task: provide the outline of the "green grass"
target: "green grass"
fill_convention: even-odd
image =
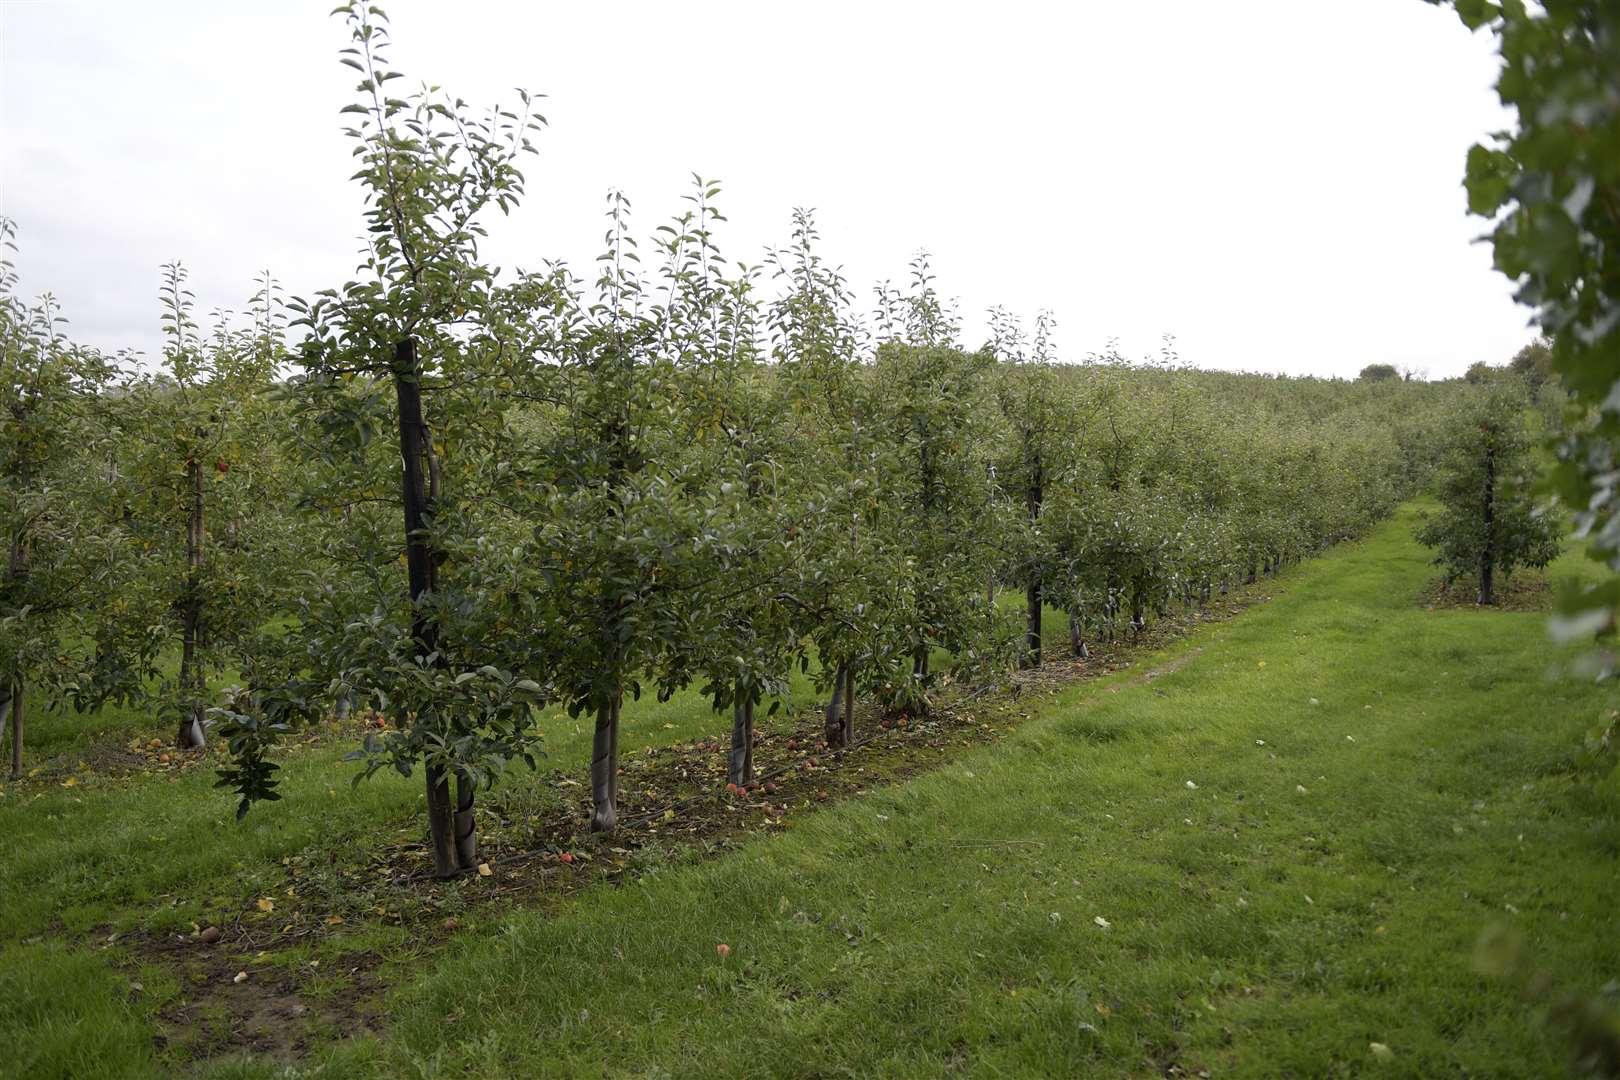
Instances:
[[[1620,973],[1620,793],[1572,769],[1580,735],[1611,702],[1606,689],[1548,675],[1565,657],[1536,613],[1422,609],[1415,599],[1430,573],[1407,510],[1363,544],[1345,546],[1284,575],[1272,601],[1110,679],[1065,690],[1009,737],[921,778],[847,802],[721,858],[654,871],[620,888],[595,887],[550,912],[512,910],[468,929],[437,953],[378,938],[396,953],[382,1036],[315,1049],[302,1068],[328,1076],[891,1076],[1162,1075],[1170,1065],[1219,1076],[1430,1075],[1544,1076],[1562,1071],[1567,1047],[1513,982],[1477,973],[1471,960],[1482,930],[1507,926],[1556,985],[1591,993]],[[280,856],[316,843],[351,852],[373,828],[412,828],[415,784],[375,782],[351,794],[336,750],[312,750],[289,762],[288,801],[238,827],[204,775],[12,792],[1,803],[0,1037],[17,1049],[0,1067],[27,1076],[162,1075],[173,1066],[151,1051],[150,1003],[163,997],[160,975],[134,996],[82,928],[177,918],[203,894],[276,880]],[[717,729],[711,714],[679,699],[631,726],[636,737],[663,742]],[[582,766],[584,727],[551,736],[556,765]],[[213,1062],[207,1075],[282,1076],[272,1063]],[[1553,576],[1589,573],[1568,555]]]
[[[125,780],[78,773],[74,786],[27,784],[0,786],[0,856],[6,869],[0,880],[0,940],[38,933],[56,922],[75,932],[98,926],[151,922],[153,904],[172,909],[156,916],[162,925],[183,925],[210,892],[223,888],[237,895],[256,881],[279,881],[279,860],[313,845],[352,850],[373,830],[421,832],[422,784],[388,773],[351,788],[356,766],[343,760],[355,741],[349,738],[283,756],[282,802],[259,805],[241,824],[234,819],[235,803],[213,787],[216,773],[211,766]],[[650,695],[626,704],[622,752],[710,735],[722,722],[699,693],[687,690],[662,703]],[[590,760],[591,721],[550,710],[541,720],[547,756],[540,766],[584,773]],[[521,768],[509,774],[505,787],[525,791],[535,777]],[[794,680],[793,698],[810,701],[810,678],[799,674]]]
[[[351,788],[356,766],[343,759],[358,740],[338,738],[282,757],[281,803],[262,804],[241,824],[234,819],[235,803],[214,788],[215,769],[208,767],[125,780],[74,771],[75,785],[0,784],[0,944],[57,926],[74,933],[105,925],[117,928],[186,926],[211,898],[236,897],[280,880],[280,860],[314,846],[351,851],[377,832],[421,833],[423,795],[420,782],[388,773]],[[173,738],[170,726],[130,709],[112,707],[88,714],[47,714],[31,726],[30,759],[43,745],[57,770],[84,763],[86,746],[97,736]],[[729,729],[702,695],[690,688],[661,703],[651,694],[625,703],[621,752],[666,745]],[[539,719],[546,754],[540,768],[585,773],[591,753],[592,721],[551,708]],[[815,700],[811,674],[795,672],[784,704],[791,710]],[[502,787],[522,793],[535,787],[536,777],[520,768],[509,774]],[[1060,612],[1047,611],[1043,629],[1051,641],[1067,630]],[[1003,593],[1005,604],[1021,603],[1021,597]],[[216,685],[231,685],[229,672]]]

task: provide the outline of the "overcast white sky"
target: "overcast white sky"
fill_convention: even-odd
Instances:
[[[540,156],[528,163],[529,200],[513,219],[492,221],[488,254],[505,267],[560,257],[586,267],[599,249],[604,191],[624,188],[646,233],[678,207],[694,170],[724,181],[725,253],[757,262],[766,245],[786,242],[792,207],[816,207],[829,260],[842,263],[864,302],[876,280],[902,277],[917,249],[931,251],[942,291],[959,299],[970,346],[982,340],[985,307],[1055,311],[1062,351],[1076,359],[1117,337],[1128,355],[1149,354],[1172,332],[1183,360],[1209,367],[1347,376],[1378,360],[1454,376],[1475,360],[1503,363],[1531,335],[1465,212],[1460,180],[1467,145],[1507,121],[1489,88],[1496,68],[1487,39],[1470,37],[1453,15],[1415,0],[1074,0],[1068,3],[588,3],[392,0],[393,66],[479,104],[511,99],[514,85],[548,95]],[[268,266],[295,294],[341,283],[355,265],[360,205],[338,116],[356,78],[335,59],[346,37],[327,0],[173,2],[0,0],[0,212],[19,222],[24,292],[55,291],[80,341],[157,351],[159,264],[183,258],[202,306],[243,306],[257,270]]]

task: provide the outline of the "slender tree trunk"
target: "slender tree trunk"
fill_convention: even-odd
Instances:
[[[452,802],[448,775],[442,766],[431,765],[425,770],[426,780],[427,808],[429,820],[430,841],[433,852],[436,876],[452,877],[460,867],[455,838],[455,813]]]
[[[1082,659],[1086,658],[1089,654],[1083,635],[1082,622],[1077,613],[1069,613],[1069,629],[1071,649],[1074,657]]]
[[[930,671],[930,647],[925,644],[918,647],[913,658],[913,678],[918,681],[921,687],[926,687]],[[914,704],[909,706],[916,715],[924,715],[930,710],[930,701],[925,690],[918,695]]]
[[[1041,582],[1037,576],[1032,576],[1026,587],[1026,646],[1023,667],[1030,669],[1040,668],[1042,659],[1042,628],[1041,624],[1043,607]]]
[[[1145,609],[1144,586],[1140,580],[1133,586],[1131,602],[1132,627],[1133,633],[1140,634],[1145,630]]]
[[[618,787],[617,750],[622,692],[621,688],[598,707],[593,743],[593,754],[591,772],[593,803],[593,813],[590,827],[592,832],[611,833],[616,825],[616,806]]]
[[[1485,475],[1483,513],[1484,539],[1480,558],[1478,604],[1483,605],[1494,605],[1494,572],[1495,554],[1494,497],[1495,493],[1494,460],[1494,446],[1487,444],[1484,455],[1484,465]]]
[[[25,729],[26,688],[22,679],[18,676],[9,688],[9,696],[0,707],[0,723],[9,717],[9,723],[11,747],[10,762],[10,775],[13,780],[21,778]]]
[[[393,370],[398,410],[400,456],[402,460],[402,504],[409,592],[413,608],[412,637],[419,656],[430,666],[438,666],[437,625],[424,609],[424,599],[434,590],[435,554],[426,530],[431,509],[424,463],[429,441],[422,407],[419,366],[415,339],[408,337],[396,343]],[[465,868],[459,859],[456,838],[457,808],[452,802],[448,775],[442,767],[430,766],[425,771],[429,825],[437,877],[448,877]]]
[[[849,687],[850,665],[845,662],[839,664],[835,672],[835,678],[829,703],[826,709],[824,723],[824,738],[830,747],[842,746],[843,726],[841,719],[842,709],[845,696],[853,697],[853,692]]]
[[[334,718],[339,721],[347,720],[351,714],[352,708],[352,695],[348,693],[340,694],[334,704]]]
[[[458,775],[455,780],[456,804],[454,816],[456,854],[459,865],[464,869],[478,864],[478,845],[474,812],[474,803],[476,784],[468,778]]]
[[[1114,570],[1110,568],[1106,573],[1103,606],[1103,629],[1106,641],[1111,644],[1116,640],[1117,620],[1119,605],[1119,592],[1116,586],[1116,576]]]
[[[202,596],[201,573],[204,557],[204,493],[202,463],[194,457],[187,462],[190,496],[187,524],[187,574],[182,618],[183,630],[183,647],[179,678],[180,688],[185,699],[184,711],[177,735],[177,744],[181,749],[200,748],[205,745],[204,727],[206,681],[201,669],[200,649],[202,644]]]
[[[728,766],[728,782],[743,788],[752,783],[755,775],[752,754],[754,731],[754,704],[751,693],[739,687],[733,709],[733,725]]]
[[[852,745],[854,740],[854,716],[855,698],[854,685],[855,669],[851,665],[847,670],[846,679],[847,686],[844,701],[843,721],[840,741],[838,745],[843,748]]]

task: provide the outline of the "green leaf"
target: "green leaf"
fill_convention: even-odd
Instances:
[[[1490,0],[1455,0],[1455,8],[1462,22],[1472,31],[1485,25],[1500,15],[1500,8]]]
[[[1468,150],[1465,182],[1468,193],[1469,210],[1474,214],[1487,217],[1494,216],[1506,200],[1511,186],[1518,173],[1518,169],[1511,156],[1504,152],[1476,144]]]

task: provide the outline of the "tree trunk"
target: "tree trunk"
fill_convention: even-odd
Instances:
[[[1116,577],[1113,569],[1108,569],[1105,580],[1103,607],[1103,631],[1107,642],[1111,644],[1116,640],[1117,620],[1119,604],[1119,593],[1116,587]]]
[[[831,697],[825,712],[824,723],[824,739],[830,747],[840,746],[843,729],[841,718],[843,700],[849,679],[850,667],[847,662],[839,664],[835,672],[835,679],[832,689]]]
[[[4,721],[8,715],[11,741],[10,776],[14,781],[22,776],[22,767],[25,726],[26,695],[24,682],[19,676],[10,687],[8,697],[0,708],[0,722]]]
[[[437,665],[437,627],[421,607],[423,599],[432,589],[435,570],[431,542],[426,533],[430,511],[424,466],[427,438],[420,391],[420,374],[414,338],[407,338],[396,345],[394,375],[399,414],[399,436],[402,465],[404,524],[410,597],[413,605],[412,635],[421,653],[433,667]]]
[[[456,857],[460,867],[463,871],[478,864],[478,845],[474,815],[475,783],[465,776],[457,775],[456,780],[456,803],[454,815],[454,828]]]
[[[420,370],[414,338],[407,337],[396,344],[392,371],[398,409],[399,443],[402,466],[402,500],[409,593],[412,604],[412,638],[424,665],[438,666],[437,626],[424,609],[423,600],[433,591],[435,571],[432,545],[426,531],[431,510],[424,468],[427,440],[420,388]],[[448,777],[442,767],[430,766],[425,773],[430,831],[437,877],[449,877],[465,867],[460,862],[456,837],[456,808],[452,805]]]
[[[1483,514],[1484,538],[1480,558],[1478,604],[1483,605],[1494,605],[1495,530],[1494,525],[1494,447],[1487,443],[1484,456],[1485,476]]]
[[[754,730],[754,703],[750,693],[739,688],[733,710],[733,725],[728,766],[728,782],[743,788],[752,783],[755,775],[752,754]]]
[[[187,524],[187,575],[182,615],[183,647],[179,677],[180,690],[184,700],[184,711],[177,735],[177,745],[182,749],[200,748],[205,745],[204,727],[206,681],[201,669],[202,600],[201,585],[204,531],[204,495],[202,463],[193,456],[187,463],[190,497]]]
[[[1133,588],[1131,602],[1132,629],[1135,634],[1141,634],[1145,629],[1145,608],[1144,585],[1139,581]]]
[[[430,839],[434,857],[435,875],[439,877],[451,877],[461,868],[455,838],[455,814],[452,803],[448,776],[442,766],[431,765],[425,770]]]
[[[1083,629],[1081,620],[1077,614],[1071,613],[1069,617],[1069,628],[1071,649],[1074,657],[1081,659],[1087,658],[1089,654],[1083,635]]]
[[[926,715],[931,707],[926,688],[930,672],[931,648],[925,644],[918,647],[913,660],[913,677],[918,683],[916,699],[907,706],[916,716]]]
[[[1026,587],[1026,647],[1023,666],[1029,669],[1040,668],[1042,660],[1042,631],[1041,622],[1043,606],[1041,585],[1038,576],[1033,576]]]
[[[612,696],[598,706],[594,736],[591,772],[593,804],[593,813],[590,826],[592,832],[611,833],[616,825],[616,803],[618,787],[617,768],[617,748],[622,690],[617,690]]]
[[[839,747],[847,747],[853,744],[855,695],[853,681],[856,670],[851,666],[847,669],[846,680],[847,685],[844,701],[842,732]]]

